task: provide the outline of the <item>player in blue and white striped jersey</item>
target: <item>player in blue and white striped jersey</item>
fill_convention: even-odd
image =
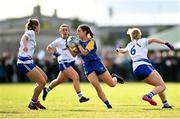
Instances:
[[[38,98],[40,94],[46,83],[47,77],[46,75],[41,68],[37,66],[33,63],[33,59],[32,58],[35,50],[36,44],[36,40],[35,35],[40,33],[40,24],[38,20],[36,19],[29,19],[28,23],[26,25],[26,30],[22,37],[20,41],[20,45],[17,62],[17,66],[19,71],[25,75],[31,80],[36,82],[36,86],[34,90],[34,95],[33,93],[32,99],[29,105],[28,106],[30,109],[37,110],[38,108],[43,109],[45,109],[45,107],[39,103]]]
[[[155,70],[148,58],[147,56],[148,52],[148,44],[155,43],[163,44],[167,46],[172,50],[174,50],[174,47],[169,43],[163,40],[156,38],[141,38],[141,33],[140,29],[136,28],[133,28],[128,30],[127,34],[130,35],[131,41],[126,47],[127,48],[117,48],[117,51],[121,53],[125,53],[128,52],[132,60],[133,70],[135,75],[139,80],[143,80],[146,83],[154,86],[154,89],[150,92],[148,94],[144,95],[142,99],[149,102],[152,105],[157,105],[157,103],[151,98],[155,95],[158,94],[161,99],[163,104],[163,108],[171,108],[173,107],[169,105],[166,98],[165,91],[166,87],[164,82],[162,78],[159,73]]]
[[[62,83],[69,78],[73,80],[73,85],[76,92],[79,98],[79,101],[80,103],[88,101],[90,99],[83,96],[83,95],[81,91],[80,86],[79,76],[75,69],[73,68],[75,64],[75,59],[72,55],[71,52],[72,51],[67,48],[67,40],[69,36],[69,26],[65,24],[62,24],[59,29],[59,32],[61,36],[54,41],[48,45],[47,50],[48,52],[53,54],[53,55],[57,57],[59,66],[59,74],[56,79],[55,79],[51,82],[47,88],[44,88],[43,95],[43,100],[45,100],[47,95],[49,91],[61,83]]]

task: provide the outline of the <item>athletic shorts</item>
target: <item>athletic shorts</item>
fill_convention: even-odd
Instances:
[[[96,60],[94,61],[89,61],[84,63],[84,68],[86,76],[87,76],[93,72],[94,72],[98,75],[99,75],[105,72],[106,70],[105,66],[104,66],[100,60]]]
[[[36,67],[36,65],[32,63],[30,64],[17,64],[17,67],[19,71],[23,74],[25,74],[29,72],[34,68]]]
[[[140,80],[143,80],[149,76],[153,71],[154,70],[155,70],[153,66],[151,65],[141,65],[137,67],[134,72],[135,76]]]
[[[66,69],[70,67],[73,67],[75,65],[75,61],[71,61],[73,62],[60,62],[59,65],[59,69],[60,71],[64,71]]]

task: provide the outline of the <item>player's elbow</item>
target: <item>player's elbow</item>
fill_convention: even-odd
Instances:
[[[150,44],[157,41],[157,39],[155,38],[149,38],[148,43]]]
[[[74,52],[70,54],[73,56],[74,57],[78,56],[77,55],[77,53]]]
[[[83,53],[81,54],[85,56],[88,55],[89,52],[88,51],[84,51],[80,53]]]
[[[51,53],[52,49],[50,46],[47,46],[46,51],[49,53]]]

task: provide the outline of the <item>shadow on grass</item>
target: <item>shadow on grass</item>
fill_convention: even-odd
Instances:
[[[114,106],[125,107],[144,107],[144,105],[116,105]]]
[[[82,109],[71,109],[67,111],[78,112],[94,112],[96,110],[92,110]]]
[[[0,114],[19,114],[24,112],[14,112],[16,111],[12,112],[0,111]]]
[[[142,108],[142,110],[162,110],[162,108]]]

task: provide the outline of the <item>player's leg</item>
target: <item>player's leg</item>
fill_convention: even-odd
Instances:
[[[40,94],[46,83],[46,80],[41,73],[37,68],[36,66],[35,68],[34,68],[26,74],[27,77],[33,81],[37,82],[36,83],[36,86],[34,90],[34,93],[32,97],[32,101],[30,102],[29,107],[31,109],[37,109],[36,105],[37,107],[38,98]],[[45,107],[44,108],[45,110]]]
[[[123,79],[115,74],[114,73],[112,77],[109,72],[106,68],[102,63],[101,61],[96,61],[94,62],[93,62],[92,66],[94,71],[95,71],[99,78],[102,80],[111,87],[114,87],[117,83],[118,82],[124,83]]]
[[[164,91],[162,92],[161,92],[158,94],[162,102],[163,106],[162,108],[172,108],[171,104],[170,106],[166,98],[165,91]]]
[[[42,75],[47,82],[47,80],[48,78],[44,71],[38,66],[35,67],[38,69],[38,70]],[[37,103],[37,107],[41,109],[45,109],[45,108],[40,102],[39,100]],[[37,86],[37,83],[36,84]]]
[[[54,88],[61,83],[62,83],[68,78],[63,74],[65,73],[60,72],[59,73],[56,79],[52,80],[48,86],[49,87],[45,87],[43,90],[43,95],[42,96],[43,100],[45,100],[49,92]]]
[[[105,94],[102,89],[98,80],[98,78],[95,72],[93,72],[89,74],[87,78],[88,78],[88,79],[95,89],[97,93],[99,98],[105,103],[108,108],[112,108],[112,107],[106,97]]]
[[[89,98],[87,98],[84,96],[83,95],[81,91],[80,85],[80,81],[78,73],[72,68],[74,67],[69,66],[71,67],[69,67],[63,71],[63,74],[67,77],[73,80],[73,85],[76,92],[79,98],[79,101],[80,103],[85,102],[89,100]]]
[[[112,78],[109,72],[106,70],[105,72],[99,75],[98,74],[98,78],[100,78],[102,80],[111,87],[114,87],[117,83],[117,78],[115,77]]]
[[[36,66],[38,70],[43,76],[46,81],[47,81],[48,78],[44,71],[38,66]]]
[[[66,79],[67,81],[67,77],[63,72],[59,72],[59,73],[56,79],[52,80],[49,85],[49,88],[52,89],[54,88],[61,83],[63,83]]]
[[[165,91],[166,87],[164,82],[162,78],[159,73],[155,70],[143,81],[146,82],[148,84],[155,86],[155,88],[148,94],[146,95],[151,98],[155,95],[158,94],[163,104],[163,107],[166,108],[171,108],[171,107],[168,103],[165,95]]]

